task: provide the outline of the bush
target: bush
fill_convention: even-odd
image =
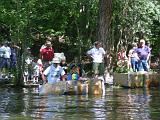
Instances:
[[[127,61],[119,60],[117,63],[117,65],[115,69],[114,68],[114,72],[121,73],[127,73],[129,70],[127,66]]]

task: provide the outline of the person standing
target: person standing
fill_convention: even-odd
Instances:
[[[129,51],[128,58],[129,69],[131,67],[133,71],[133,72],[137,72],[138,70],[138,59],[139,59],[136,52],[137,47],[137,43],[132,43],[132,47]]]
[[[148,72],[149,70],[148,60],[149,60],[151,52],[151,49],[147,46],[145,44],[145,40],[143,39],[141,39],[139,43],[139,45],[137,49],[136,48],[136,52],[138,55],[139,60],[138,63],[138,71],[143,71],[143,70]]]
[[[3,46],[0,48],[3,50],[4,54],[3,55],[3,59],[1,64],[1,68],[6,68],[5,72],[9,72],[10,68],[10,64],[11,60],[10,58],[11,54],[11,49],[8,44],[10,43],[6,42],[5,42]]]
[[[40,53],[42,61],[44,68],[47,68],[49,66],[49,62],[52,61],[52,60],[54,56],[54,48],[53,50],[52,45],[50,41],[46,41],[45,46],[46,47],[41,48]]]
[[[36,58],[35,57],[32,63],[33,71],[32,75],[33,83],[35,84],[39,83],[39,77],[42,73],[42,63],[40,59],[36,60],[38,59]]]
[[[10,54],[11,62],[11,69],[13,69],[13,71],[16,69],[17,65],[17,50],[18,50],[22,49],[18,46],[13,42],[12,42],[10,47],[11,49],[11,56]]]
[[[100,42],[98,41],[97,40],[94,44],[94,47],[87,51],[87,55],[91,57],[93,61],[91,62],[93,62],[92,69],[95,76],[96,77],[105,75],[104,74],[104,57],[106,53],[104,49],[102,47]]]
[[[24,84],[26,84],[30,81],[28,80],[31,80],[31,76],[33,71],[32,66],[33,56],[32,56],[30,47],[29,47],[27,48],[26,48],[24,53],[22,55],[22,61],[24,58],[24,71],[23,72]]]

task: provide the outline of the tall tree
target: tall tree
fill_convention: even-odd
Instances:
[[[109,40],[110,33],[109,35],[111,21],[112,11],[112,0],[100,0],[99,3],[99,20],[98,24],[99,22],[98,31],[98,40],[102,42],[104,48],[106,49],[107,47],[107,43]]]
[[[104,48],[105,49],[108,51],[108,45],[110,38],[110,26],[111,22],[112,10],[112,0],[100,0],[99,3],[99,13],[98,28],[98,37],[97,35],[98,41],[101,41]],[[106,66],[106,72],[108,72],[111,67],[109,66],[111,65],[109,61],[108,63],[109,60],[110,59],[104,59],[106,60],[105,62],[107,63]]]

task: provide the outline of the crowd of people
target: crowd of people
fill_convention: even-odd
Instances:
[[[42,45],[39,51],[40,55],[39,58],[34,58],[32,54],[31,55],[31,50],[29,47],[25,52],[25,62],[24,79],[24,83],[26,84],[30,82],[30,79],[32,79],[33,83],[37,84],[37,83],[41,82],[39,80],[39,78],[41,78],[43,83],[54,83],[59,81],[72,80],[78,80],[82,75],[82,68],[80,64],[79,66],[78,62],[75,62],[75,61],[69,65],[66,62],[66,58],[63,52],[61,53],[55,53],[54,49],[50,40],[47,39],[44,45]]]
[[[127,64],[129,70],[134,71],[132,72],[144,71],[148,72],[150,69],[150,63],[151,53],[151,49],[146,43],[144,39],[139,39],[141,40],[137,43],[132,43],[132,47],[129,51],[128,55],[127,56],[125,49],[123,48],[124,49],[120,49],[122,50],[118,52],[118,62],[123,62]]]
[[[39,78],[40,78],[45,82],[54,83],[61,80],[77,80],[81,77],[83,76],[83,72],[84,72],[82,67],[77,61],[72,64],[68,65],[66,62],[66,58],[63,53],[55,53],[51,41],[47,39],[44,45],[42,45],[39,51],[40,55],[39,58],[34,57],[31,53],[31,49],[28,47],[25,51],[23,55],[25,63],[24,64],[24,73],[23,71],[24,83],[26,84],[32,79],[33,83],[39,83]],[[132,69],[133,72],[144,71],[149,71],[150,67],[149,63],[151,54],[151,47],[147,46],[144,39],[140,39],[139,43],[134,43],[133,42],[132,47],[129,51],[128,55],[127,55],[124,47],[120,48],[122,49],[118,52],[118,63],[119,61],[123,62],[127,62],[128,69]],[[2,72],[3,68],[7,68],[8,72],[11,72],[12,69],[16,68],[17,62],[17,55],[16,53],[17,49],[22,49],[13,43],[11,43],[5,42],[4,44],[0,44],[0,72]],[[103,76],[104,74],[104,59],[106,55],[106,53],[101,44],[101,42],[97,41],[96,41],[91,49],[86,52],[87,55],[92,58],[93,65],[92,69],[94,76],[94,77]]]
[[[8,73],[8,74],[12,72],[12,71],[16,69],[17,61],[17,53],[16,51],[21,48],[14,43],[8,42],[7,41],[5,42],[0,44],[0,78],[1,78],[3,74]],[[8,77],[7,75],[6,77]]]
[[[71,80],[79,80],[85,74],[82,64],[79,62],[78,62],[77,58],[74,59],[74,63],[73,61],[69,66],[66,62],[66,58],[64,55],[64,53],[55,53],[53,48],[52,45],[51,41],[47,40],[46,40],[45,44],[41,46],[40,51],[39,49],[40,55],[40,57],[36,63],[34,62],[34,66],[37,65],[37,67],[33,67],[31,68],[35,68],[36,71],[40,71],[39,72],[35,72],[36,74],[34,75],[33,73],[33,79],[36,84],[38,82],[36,78],[39,78],[38,74],[39,75],[42,77],[43,82],[47,82],[52,84],[58,81]],[[104,58],[106,53],[104,49],[102,47],[101,43],[97,41],[96,43],[95,41],[93,48],[92,48],[85,53],[93,59],[93,73],[95,76],[93,77],[103,76],[104,74]],[[29,64],[33,64],[33,60],[28,57],[25,58],[27,65],[27,69],[29,68]],[[24,81],[27,82],[29,77],[27,72],[26,72]],[[28,70],[26,71],[30,71],[32,70]]]

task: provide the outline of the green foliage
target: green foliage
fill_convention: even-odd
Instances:
[[[113,13],[112,20],[110,44],[108,49],[112,51],[117,52],[119,48],[123,46],[125,47],[127,51],[130,49],[130,44],[133,42],[137,42],[139,38],[143,38],[151,43],[152,51],[152,55],[156,57],[157,57],[159,50],[160,42],[159,37],[160,39],[160,2],[157,0],[114,0],[113,3]],[[117,57],[116,55],[118,54],[114,54],[115,59]]]
[[[60,35],[56,33],[65,34],[69,37],[71,43],[74,43],[88,45],[97,39],[95,37],[97,23],[98,9],[98,0],[53,0],[31,0],[27,1],[19,0],[12,0],[8,1],[4,0],[1,0],[0,7],[1,14],[0,15],[1,22],[8,26],[10,28],[11,36],[14,40],[18,37],[23,40],[26,36],[26,32],[30,34],[30,30],[25,28],[34,28],[41,32],[45,34],[49,34]],[[144,33],[146,38],[150,39],[154,41],[158,38],[155,35],[154,27],[158,27],[159,24],[160,8],[159,1],[157,0],[151,1],[153,0],[130,0],[126,1],[122,0],[114,0],[113,3],[112,29],[116,32],[113,33],[114,38],[118,37],[118,42],[121,38],[123,39],[127,39],[127,41],[131,42],[137,37],[135,33],[140,32]],[[127,31],[123,32],[123,36],[116,34],[119,31],[124,29]],[[158,23],[157,25],[152,21],[157,21]],[[117,30],[117,25],[119,27]]]
[[[115,71],[113,72],[120,73],[128,73],[128,71],[129,71],[127,67],[123,66],[124,67],[116,67]]]
[[[129,72],[128,66],[127,65],[127,61],[119,60],[117,63],[116,68],[115,66],[114,72],[119,73],[125,73]]]
[[[99,0],[1,0],[0,5],[0,16],[1,28],[4,27],[2,32],[0,34],[0,39],[10,39],[24,43],[24,46],[30,45],[35,39],[31,36],[35,34],[33,33],[32,29],[39,32],[44,36],[48,34],[54,36],[64,35],[66,39],[66,44],[74,45],[79,46],[71,50],[70,49],[71,53],[78,53],[75,55],[79,56],[85,53],[86,48],[88,48],[95,41],[96,41],[98,13],[99,7]],[[129,44],[137,39],[137,37],[143,37],[147,39],[156,47],[151,51],[155,54],[159,53],[159,49],[160,41],[159,42],[160,35],[160,2],[157,0],[115,0],[111,2],[113,3],[112,8],[113,11],[112,16],[110,36],[108,43],[109,43],[107,50],[112,50],[117,51],[119,45],[123,45],[123,43]]]

